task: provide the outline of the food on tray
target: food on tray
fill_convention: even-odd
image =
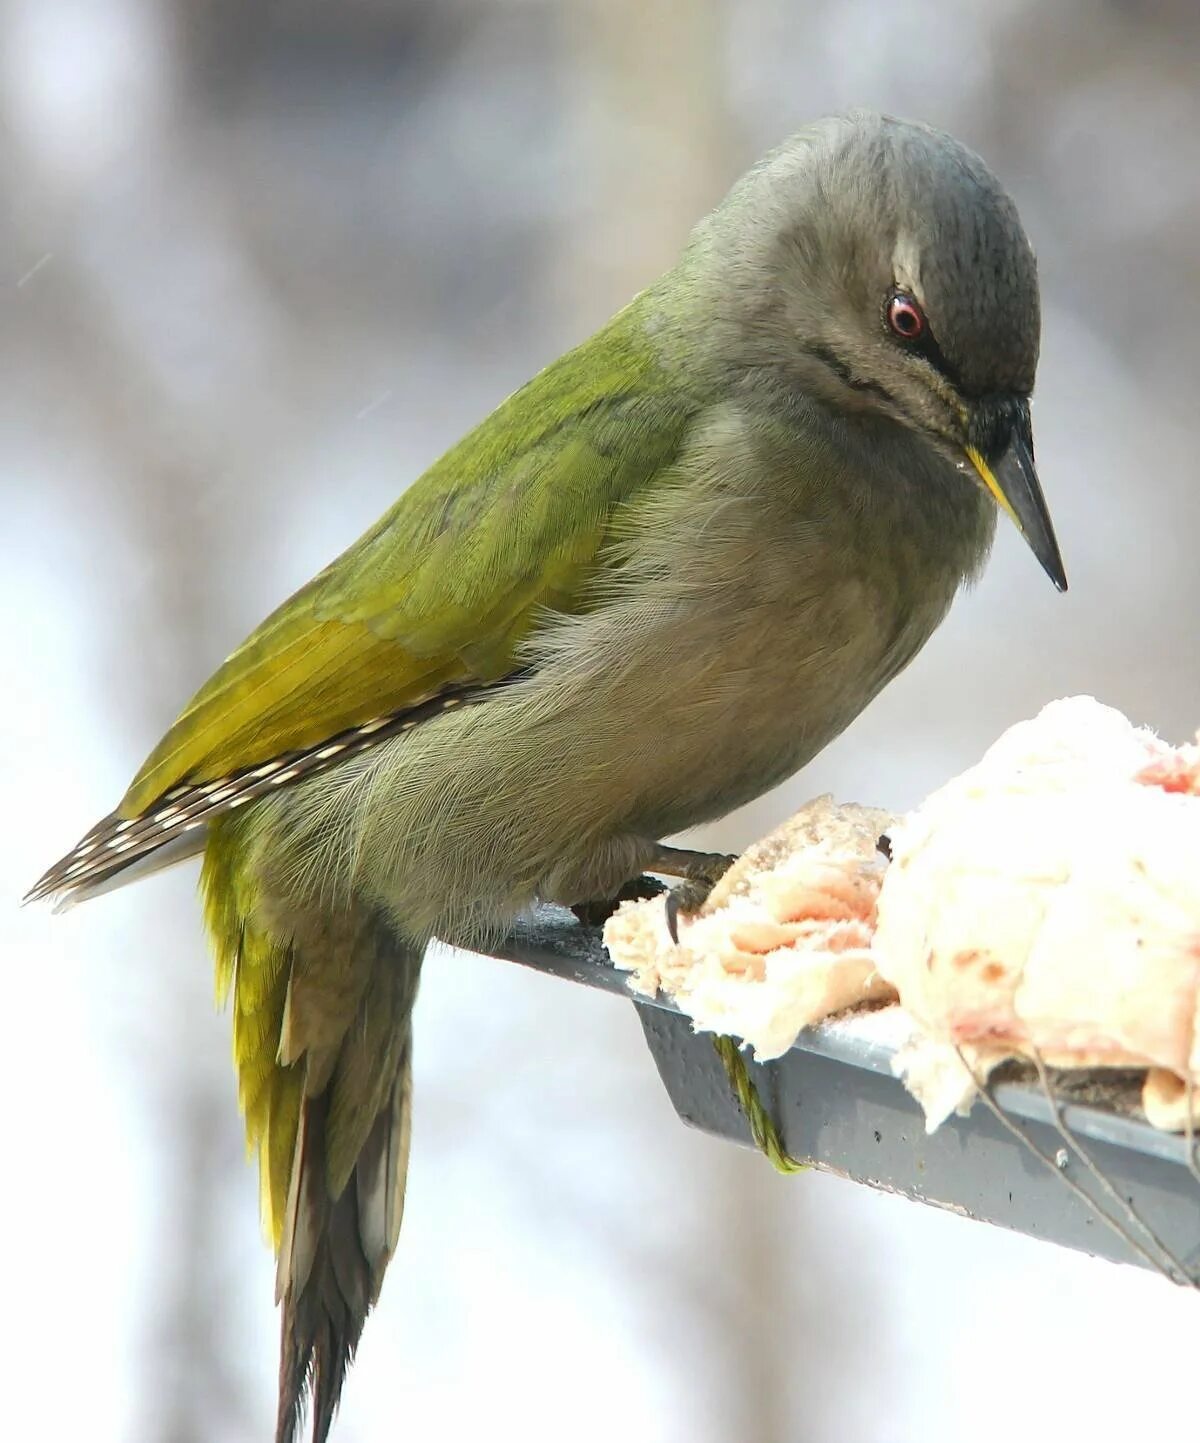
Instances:
[[[803,1027],[835,1012],[897,998],[910,1020],[910,1040],[896,1058],[933,1127],[951,1111],[969,1105],[979,1082],[1004,1058],[1035,1058],[1052,1067],[1146,1069],[1143,1108],[1155,1126],[1183,1127],[1194,1086],[1200,1105],[1200,745],[1173,748],[1090,698],[1071,698],[1008,730],[974,767],[948,783],[905,818],[821,798],[746,853],[718,885],[695,919],[680,918],[678,947],[669,939],[662,900],[626,905],[609,921],[604,938],[617,964],[632,969],[631,985],[644,993],[662,989],[703,1029],[741,1037],[762,1060],[782,1054]],[[881,832],[890,839],[890,865],[875,847]]]

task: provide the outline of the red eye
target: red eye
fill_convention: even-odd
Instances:
[[[889,300],[886,313],[888,324],[893,333],[902,340],[911,342],[919,339],[924,332],[926,324],[924,314],[914,299],[903,293],[896,293]]]

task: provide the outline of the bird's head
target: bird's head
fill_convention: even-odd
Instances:
[[[746,361],[785,367],[805,389],[841,412],[880,412],[909,429],[963,472],[964,484],[981,484],[1012,519],[1057,587],[1066,589],[1063,565],[1034,464],[1029,404],[1039,352],[1040,314],[1036,261],[1013,202],[981,160],[949,136],[928,127],[871,114],[859,113],[818,122],[763,159],[697,232],[692,252],[718,259],[723,289],[722,308]]]

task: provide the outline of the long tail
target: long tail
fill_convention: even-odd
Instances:
[[[249,811],[214,824],[202,875],[207,919],[217,948],[218,989],[233,996],[234,1048],[248,1143],[259,1154],[264,1217],[278,1253],[276,1297],[283,1311],[276,1443],[293,1443],[311,1391],[313,1443],[325,1443],[348,1367],[397,1242],[403,1206],[411,1117],[411,1020],[423,949],[403,938],[374,909],[352,902],[339,911],[274,908],[267,923],[252,866]]]
[[[406,1027],[405,1054],[385,1105],[378,1113],[349,1181],[335,1197],[329,1188],[326,1137],[331,1099],[325,1093],[305,1105],[292,1181],[297,1195],[294,1211],[288,1206],[292,1232],[280,1254],[277,1290],[282,1313],[279,1397],[276,1443],[291,1443],[299,1427],[306,1393],[312,1390],[314,1443],[324,1443],[340,1398],[343,1381],[371,1307],[377,1301],[385,1270],[395,1248],[402,1214],[411,1118],[410,1034]]]

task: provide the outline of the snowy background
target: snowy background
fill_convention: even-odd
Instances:
[[[6,1437],[114,1443],[237,1443],[271,1436],[277,1323],[229,1066],[228,1020],[215,1013],[191,867],[59,917],[15,905],[28,883],[112,803],[179,705],[260,616],[352,539],[445,447],[536,368],[582,337],[672,259],[693,222],[758,153],[816,114],[861,103],[937,122],[981,150],[1016,196],[1041,259],[1046,325],[1035,416],[1039,458],[1072,582],[1060,599],[1007,526],[989,572],[915,664],[838,743],[785,789],[705,832],[704,843],[732,851],[821,790],[899,809],[975,758],[1000,729],[1054,696],[1088,690],[1179,740],[1200,724],[1195,388],[1200,359],[1200,14],[1192,0],[973,0],[955,5],[877,0],[0,0],[0,484],[4,511],[0,880],[0,1082],[5,1100],[0,1351]],[[394,1438],[663,1443],[904,1443],[1025,1436],[1168,1437],[1192,1428],[1198,1301],[1156,1280],[818,1176],[778,1179],[760,1158],[683,1130],[662,1093],[631,1007],[481,958],[432,957],[418,1010],[416,1126],[405,1235],[346,1392],[338,1443]]]

